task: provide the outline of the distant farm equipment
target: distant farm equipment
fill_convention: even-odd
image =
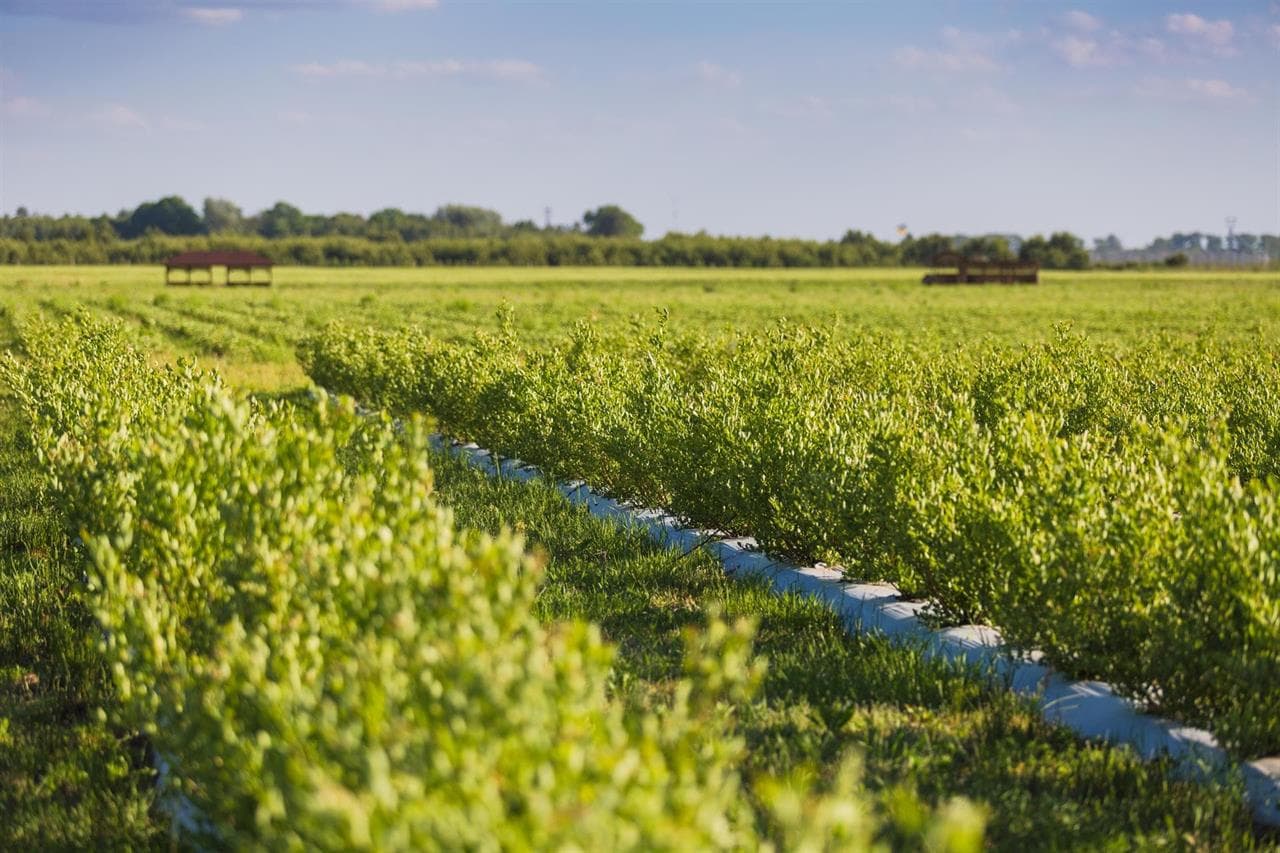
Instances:
[[[220,266],[225,268],[225,284],[229,286],[246,285],[269,286],[272,282],[273,261],[261,255],[245,251],[190,251],[169,258],[165,263],[165,285],[210,285],[214,283],[214,267]],[[193,278],[192,273],[201,271],[206,275],[201,279]],[[265,279],[255,276],[255,270],[265,270]],[[185,279],[175,279],[174,274],[185,270]],[[237,279],[232,273],[243,273],[243,277]]]
[[[1013,284],[1038,284],[1039,263],[1013,260],[992,260],[982,257],[967,257],[957,253],[943,253],[935,258],[932,267],[937,268],[949,268],[944,272],[930,272],[923,277],[923,284],[971,284],[990,283]]]

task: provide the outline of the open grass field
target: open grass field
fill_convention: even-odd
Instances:
[[[84,306],[142,327],[148,346],[161,355],[192,354],[217,367],[234,383],[250,389],[281,390],[305,384],[293,356],[293,344],[331,319],[389,329],[415,325],[443,339],[466,338],[478,328],[495,329],[499,308],[510,306],[515,327],[533,342],[559,338],[579,319],[595,321],[603,334],[628,334],[634,322],[650,323],[658,310],[668,310],[673,329],[718,335],[767,327],[782,319],[839,329],[841,335],[888,333],[960,344],[984,338],[1013,342],[1047,339],[1056,323],[1070,322],[1075,330],[1103,340],[1124,341],[1147,336],[1280,339],[1280,275],[1273,272],[1046,272],[1037,287],[923,287],[918,270],[693,270],[642,268],[439,268],[400,269],[277,268],[272,288],[165,287],[161,267],[0,267],[0,304],[15,316],[64,313]]]
[[[535,709],[548,697],[601,728],[619,706],[632,721],[606,750],[585,741],[575,759],[547,750],[544,766],[630,750],[652,759],[680,749],[641,731],[666,725],[691,744],[708,743],[703,761],[742,783],[749,806],[741,832],[787,845],[806,824],[836,827],[826,840],[873,838],[895,849],[970,849],[975,820],[985,823],[985,846],[996,849],[1271,849],[1277,836],[1252,825],[1238,787],[1177,780],[1161,762],[1144,764],[1122,749],[1080,743],[986,678],[874,640],[849,638],[827,610],[726,579],[706,555],[667,552],[574,510],[547,487],[492,481],[446,457],[432,456],[433,500],[451,509],[423,523],[407,508],[407,486],[377,468],[401,447],[392,436],[352,440],[339,425],[314,425],[303,401],[251,421],[198,380],[156,379],[125,358],[87,377],[76,371],[94,345],[34,342],[33,386],[39,406],[5,403],[0,440],[0,531],[7,539],[0,571],[0,758],[1,805],[19,817],[0,828],[0,846],[165,846],[167,821],[153,803],[148,747],[188,753],[185,790],[241,844],[360,847],[359,821],[334,818],[338,784],[345,816],[367,807],[368,827],[394,848],[396,820],[458,840],[463,829],[413,820],[453,813],[413,785],[423,743],[471,737],[459,721],[443,736],[397,691],[406,666],[437,674],[439,664],[377,643],[404,636],[408,648],[452,649],[456,632],[414,622],[399,605],[422,593],[403,565],[455,566],[433,550],[385,552],[371,531],[386,523],[404,543],[433,543],[445,528],[494,533],[515,528],[546,569],[523,606],[537,619],[502,614],[528,565],[487,552],[464,532],[458,540],[492,589],[431,588],[495,618],[500,642],[461,650],[451,677],[472,685],[466,657],[494,653],[491,672],[532,672],[542,657],[510,658],[558,622],[591,621],[617,651],[598,683],[576,671],[557,671],[557,695],[531,677],[511,688]],[[529,351],[565,341],[578,320],[594,321],[605,353],[618,341],[620,363],[590,362],[600,373],[558,373],[493,352],[482,363],[499,389],[508,374],[547,395],[586,374],[631,382],[624,345],[665,310],[672,330],[721,340],[766,333],[782,318],[830,331],[838,341],[899,340],[907,353],[961,353],[978,341],[1007,345],[1051,341],[1060,322],[1122,351],[1170,343],[1184,360],[1199,341],[1252,353],[1280,343],[1280,278],[1257,273],[1049,273],[1040,287],[925,288],[914,271],[587,269],[277,269],[273,288],[165,288],[158,267],[0,267],[0,306],[9,347],[26,320],[90,313],[125,323],[125,337],[155,366],[189,354],[225,376],[238,392],[281,398],[311,383],[294,349],[333,320],[392,334],[416,326],[438,341],[468,343],[477,329],[499,332],[506,316]],[[281,504],[263,501],[265,522],[238,526],[254,548],[223,540],[223,526],[240,523],[220,509],[168,510],[192,497],[168,482],[258,496],[266,483],[289,497]],[[687,629],[705,629],[721,617],[755,624],[751,650],[737,670],[690,667]],[[836,792],[870,816],[856,833],[812,803],[800,820],[769,797],[774,779],[788,779],[797,791]],[[492,801],[510,803],[504,821],[567,833],[589,808],[559,812],[511,786]],[[688,677],[718,683],[724,716],[662,717]],[[141,420],[141,435],[88,429],[68,402],[86,399]],[[520,743],[519,725],[550,725],[568,739],[582,736],[576,717],[548,723],[505,719],[482,695],[469,706],[495,714],[480,725]],[[530,790],[565,796],[513,751],[473,783],[521,778]],[[333,671],[392,686],[365,696],[338,684],[320,701],[305,673]],[[288,639],[287,678],[250,652],[272,626]],[[701,777],[676,793],[639,788],[669,809],[693,792],[708,802],[726,792]],[[151,566],[201,566],[200,584],[185,588],[186,571],[164,577],[177,589],[164,608],[149,601],[168,593]],[[184,698],[195,709],[181,727],[138,694]],[[344,560],[381,571],[344,579],[313,553],[329,546]],[[641,813],[619,784],[624,811],[653,840],[673,828]],[[90,613],[136,643],[137,655],[97,645],[102,635]],[[145,498],[151,522],[123,535],[122,510]],[[790,386],[797,400],[845,380],[834,372]],[[182,667],[166,666],[162,647],[175,636],[191,644]],[[89,555],[74,546],[71,529],[109,532]],[[253,553],[270,594],[243,579],[244,553]],[[40,447],[64,475],[53,488],[33,453]],[[51,453],[59,434],[75,435],[79,458]],[[765,667],[753,689],[732,686],[751,662]],[[850,755],[862,766],[853,790],[838,781]],[[305,738],[312,764],[274,746]],[[381,776],[363,762],[365,748],[392,766]],[[233,645],[199,647],[234,623]],[[409,393],[388,403],[437,415]],[[298,724],[303,708],[324,708],[316,727]],[[319,440],[350,442],[341,454],[314,449]],[[349,582],[361,594],[334,601],[328,592]],[[153,596],[118,595],[145,584]],[[331,656],[310,665],[302,649]],[[243,746],[218,746],[232,731]]]

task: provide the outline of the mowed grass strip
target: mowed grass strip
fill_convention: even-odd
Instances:
[[[878,807],[895,814],[926,814],[922,805],[960,794],[984,804],[989,814],[988,841],[997,849],[1275,849],[1277,838],[1254,828],[1238,787],[1178,781],[1164,762],[1143,763],[1127,750],[1079,742],[1070,732],[1043,723],[1032,706],[979,673],[936,661],[879,639],[849,637],[831,610],[798,596],[775,596],[761,580],[729,580],[712,557],[657,548],[640,532],[595,519],[544,484],[491,479],[458,459],[440,454],[433,462],[439,498],[453,507],[461,524],[482,529],[515,528],[547,556],[548,571],[537,605],[546,620],[583,619],[597,622],[619,649],[614,688],[632,702],[660,701],[666,684],[680,671],[682,627],[704,624],[712,612],[759,620],[756,652],[769,662],[763,700],[739,710],[738,724],[750,747],[752,770],[827,775],[844,748],[863,751],[868,785],[877,792]],[[922,840],[908,836],[886,839],[898,848],[913,848]]]
[[[244,312],[280,328],[286,338],[331,319],[390,328],[416,323],[435,336],[468,335],[478,326],[496,327],[495,311],[509,304],[524,339],[555,340],[576,320],[593,317],[604,334],[629,332],[633,317],[650,318],[656,309],[669,309],[674,330],[713,333],[769,327],[781,316],[810,325],[838,323],[851,334],[872,330],[934,335],[959,343],[986,336],[1011,343],[1049,338],[1054,323],[1070,320],[1078,331],[1103,340],[1125,341],[1137,334],[1165,333],[1178,338],[1208,335],[1236,339],[1280,333],[1280,274],[1233,270],[1137,271],[1049,271],[1037,287],[925,287],[919,269],[761,269],[442,267],[414,268],[329,268],[279,267],[271,288],[165,287],[162,267],[110,266],[0,266],[0,304],[16,304],[57,295],[77,300],[118,299],[149,306],[162,293],[162,302]]]

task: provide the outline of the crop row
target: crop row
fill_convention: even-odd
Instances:
[[[1013,350],[984,344],[922,351],[897,339],[837,339],[822,331],[788,326],[722,344],[672,337],[659,327],[627,344],[601,344],[587,325],[555,348],[525,348],[508,330],[457,345],[414,332],[384,333],[334,325],[302,342],[298,356],[316,383],[392,410],[430,412],[443,430],[623,497],[662,507],[704,527],[755,537],[769,550],[787,556],[840,562],[856,576],[893,580],[909,593],[929,598],[939,619],[995,623],[1013,647],[1042,649],[1056,666],[1078,676],[1102,678],[1151,708],[1209,728],[1238,755],[1280,752],[1280,507],[1274,479],[1280,465],[1280,361],[1268,345],[1155,340],[1119,351],[1061,331],[1049,342]]]
[[[425,427],[415,422],[400,430],[322,397],[312,406],[250,406],[190,366],[153,370],[117,326],[78,318],[27,330],[24,359],[10,358],[2,369],[27,415],[51,488],[88,553],[90,594],[118,695],[107,711],[119,724],[143,730],[170,767],[170,784],[195,807],[216,845],[286,848],[654,848],[867,846],[878,829],[849,762],[822,794],[803,781],[743,777],[744,742],[733,734],[734,708],[751,697],[761,673],[750,657],[750,627],[720,623],[687,636],[686,671],[672,682],[671,702],[640,709],[609,699],[611,650],[590,624],[542,625],[532,613],[540,567],[515,538],[458,531],[448,510],[432,500]],[[960,809],[937,819],[938,838],[964,847],[976,839],[973,812]]]

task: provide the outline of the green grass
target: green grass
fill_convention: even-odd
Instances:
[[[868,783],[884,810],[910,810],[960,794],[982,803],[989,813],[989,842],[997,849],[1128,849],[1132,848],[1247,849],[1275,842],[1254,834],[1237,790],[1174,780],[1163,763],[1142,763],[1128,750],[1083,744],[1065,730],[1044,724],[1033,708],[984,676],[872,638],[850,638],[831,611],[802,597],[773,595],[762,581],[730,581],[711,557],[656,548],[639,532],[594,519],[545,485],[492,480],[457,459],[441,456],[434,461],[439,498],[453,507],[462,525],[492,530],[512,525],[548,557],[548,571],[537,605],[546,620],[587,619],[598,623],[620,650],[614,688],[632,702],[654,702],[680,668],[682,627],[703,624],[712,611],[759,620],[756,652],[769,662],[762,701],[739,711],[740,730],[750,745],[752,769],[778,774],[795,770],[826,775],[842,750],[852,747],[863,752]],[[898,838],[895,843],[911,847],[920,839]]]
[[[1066,321],[1093,337],[1122,340],[1148,334],[1276,337],[1280,332],[1280,276],[1273,272],[1047,272],[1037,287],[923,287],[919,270],[887,269],[829,270],[713,270],[650,268],[278,268],[273,288],[165,287],[160,267],[0,267],[0,306],[17,315],[74,310],[79,305],[135,323],[161,358],[189,352],[220,368],[231,381],[249,388],[274,390],[306,384],[291,355],[292,342],[331,318],[389,328],[416,324],[445,339],[469,336],[478,327],[494,328],[499,307],[510,305],[517,328],[531,341],[559,338],[575,320],[591,319],[607,334],[627,334],[635,320],[650,321],[659,309],[669,310],[674,329],[720,334],[766,326],[783,317],[818,325],[838,325],[846,335],[888,331],[958,342],[986,336],[1011,342],[1046,338],[1056,322]]]
[[[443,458],[438,461],[438,489],[466,526],[521,528],[551,561],[538,606],[545,619],[582,618],[598,621],[621,650],[614,689],[634,702],[657,702],[680,661],[679,628],[703,622],[715,607],[761,620],[757,649],[771,664],[763,701],[741,711],[740,725],[757,769],[825,773],[844,747],[860,748],[882,808],[902,813],[959,793],[989,809],[991,840],[998,849],[1136,848],[1239,849],[1276,843],[1253,829],[1237,791],[1173,781],[1161,764],[1143,764],[1124,750],[1082,744],[1067,732],[1044,724],[1030,707],[980,678],[871,639],[849,639],[831,613],[812,603],[773,596],[759,584],[729,582],[710,558],[656,550],[638,535],[595,521],[544,488],[495,481]],[[272,289],[165,288],[159,267],[0,267],[0,298],[6,346],[16,321],[88,309],[130,323],[158,362],[191,354],[245,390],[283,397],[307,384],[291,353],[295,340],[332,318],[390,328],[415,324],[448,339],[495,327],[498,310],[509,304],[527,341],[559,338],[576,319],[591,318],[605,335],[631,333],[633,322],[667,308],[675,328],[721,334],[769,325],[781,316],[816,324],[838,324],[842,334],[888,331],[955,342],[983,335],[1006,341],[1044,339],[1061,320],[1097,337],[1123,341],[1150,334],[1236,338],[1280,335],[1280,278],[1273,273],[1050,273],[1039,288],[924,288],[915,271],[588,269],[279,269]],[[79,593],[82,564],[62,533],[56,509],[43,503],[24,435],[8,402],[0,402],[0,848],[137,848],[163,844],[166,826],[155,809],[143,744],[96,721],[94,710],[107,696],[109,681],[93,644],[94,626]],[[920,839],[891,839],[908,848]]]

